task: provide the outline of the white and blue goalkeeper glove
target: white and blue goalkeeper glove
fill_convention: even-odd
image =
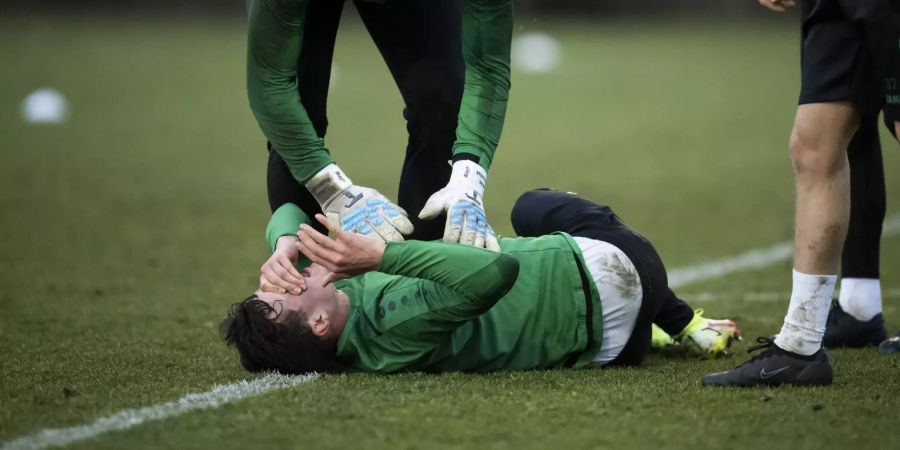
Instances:
[[[462,160],[453,163],[452,173],[448,184],[429,198],[419,215],[420,219],[431,219],[446,211],[447,219],[443,238],[444,242],[457,243],[486,248],[493,251],[501,251],[495,233],[487,221],[483,205],[483,197],[486,181],[486,171],[477,163],[467,160]]]
[[[332,223],[339,224],[342,230],[388,241],[403,241],[403,235],[410,234],[414,229],[404,210],[390,201],[376,190],[355,185],[351,181],[336,164],[330,164],[321,170],[306,183],[307,188],[318,202],[326,216]]]

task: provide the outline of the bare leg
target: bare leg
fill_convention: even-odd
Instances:
[[[850,207],[849,165],[847,158],[847,147],[859,124],[859,112],[850,102],[802,104],[798,109],[790,144],[790,152],[796,178],[796,193],[794,282],[790,305],[781,331],[775,343],[784,350],[803,355],[812,355],[820,349],[831,297],[849,221]]]
[[[790,151],[796,177],[796,216],[794,269],[809,274],[837,274],[839,259],[849,220],[850,200],[849,168],[846,149],[859,123],[859,114],[850,103],[823,103],[801,105],[798,110],[791,138]]]
[[[790,143],[790,152],[796,176],[796,207],[795,254],[792,292],[788,309],[780,332],[774,341],[760,340],[766,350],[731,370],[707,375],[703,379],[703,384],[709,386],[747,386],[788,384],[803,385],[830,385],[833,380],[833,370],[827,356],[821,348],[842,247],[847,233],[850,209],[849,165],[847,155],[848,144],[859,125],[860,115],[856,107],[848,103],[802,104],[798,109]]]

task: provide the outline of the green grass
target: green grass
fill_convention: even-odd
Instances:
[[[0,441],[52,427],[74,426],[123,409],[156,404],[249,377],[219,341],[215,328],[228,304],[253,288],[266,251],[262,236],[268,213],[264,189],[265,149],[245,101],[242,22],[124,20],[35,17],[0,23],[0,53],[8,64],[0,74],[0,296],[3,351],[0,370]],[[551,186],[572,190],[613,205],[627,220],[654,240],[670,267],[679,267],[790,239],[792,226],[792,181],[786,146],[798,85],[798,31],[782,24],[673,22],[562,24],[525,21],[517,31],[548,30],[563,42],[562,70],[548,75],[515,74],[507,126],[488,186],[487,211],[497,231],[511,233],[507,215],[517,195],[530,187]],[[745,356],[710,362],[652,357],[644,368],[465,375],[335,376],[225,406],[106,435],[74,445],[83,448],[169,447],[472,448],[662,447],[897,448],[900,360],[866,351],[836,351],[836,385],[826,389],[710,390],[698,387],[701,374],[733,366]],[[340,77],[331,95],[328,145],[353,180],[394,195],[405,141],[401,101],[372,43],[354,20],[341,30],[336,57]],[[790,265],[786,263],[684,287],[683,296],[712,315],[737,319],[749,338],[777,331],[790,289]],[[18,104],[31,90],[47,85],[61,90],[72,102],[72,120],[61,126],[27,126],[19,119]],[[887,321],[900,324],[899,290],[900,236],[885,239],[882,257]],[[889,200],[899,196],[896,143],[884,137]]]

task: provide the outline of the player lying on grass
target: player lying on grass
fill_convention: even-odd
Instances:
[[[387,242],[343,231],[320,214],[316,218],[336,236],[334,240],[314,230],[299,208],[287,203],[274,214],[267,234],[276,251],[296,261],[300,251],[314,263],[301,271],[308,287],[299,295],[259,291],[233,306],[221,326],[227,344],[238,348],[243,366],[251,371],[276,370],[283,373],[328,372],[345,370],[385,373],[401,371],[483,371],[640,364],[650,347],[652,322],[664,310],[671,321],[663,326],[681,335],[677,338],[716,353],[726,349],[739,334],[734,322],[708,320],[695,313],[668,288],[666,270],[651,243],[624,224],[610,209],[572,194],[539,189],[522,195],[512,213],[512,223],[520,238],[500,238],[500,253],[463,245],[419,241]],[[300,226],[299,238],[291,235]]]

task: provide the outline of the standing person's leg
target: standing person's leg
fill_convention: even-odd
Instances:
[[[844,0],[845,6],[853,12],[853,20],[865,29],[870,49],[874,56],[874,64],[880,79],[883,90],[883,107],[885,124],[895,138],[900,139],[900,48],[897,44],[900,39],[900,3],[889,0],[860,0],[857,4],[848,0]],[[884,340],[878,348],[884,352],[900,352],[900,333],[895,337]]]
[[[859,122],[859,112],[853,104],[843,103],[802,104],[798,110],[790,147],[796,182],[796,200],[793,290],[788,311],[782,329],[775,342],[783,350],[804,356],[811,356],[820,350],[841,252],[848,228],[850,209],[850,173],[846,151]]]
[[[881,310],[882,304],[879,271],[880,239],[886,207],[884,173],[878,131],[878,116],[869,115],[861,121],[860,127],[849,144],[848,153],[851,181],[851,210],[847,235],[841,258],[841,276],[839,300],[831,309],[823,342],[826,347],[857,347],[878,345],[886,336]]]
[[[847,44],[851,39],[843,39],[844,50],[851,50],[854,57],[852,77],[845,83],[849,98],[861,113],[860,126],[847,148],[852,175],[850,223],[842,261],[843,280],[839,305],[828,324],[835,331],[825,345],[873,345],[885,337],[882,319],[880,315],[881,305],[878,267],[881,227],[885,211],[884,178],[877,131],[877,112],[887,102],[887,108],[896,108],[900,91],[897,80],[900,75],[900,51],[896,45],[900,35],[900,16],[889,0],[839,0],[841,13],[849,27],[838,25],[839,30],[831,30],[833,34],[851,36],[856,44]],[[841,310],[849,312],[848,320],[838,321]],[[843,326],[856,321],[855,327]]]
[[[854,105],[843,103],[802,104],[798,109],[790,146],[796,181],[795,251],[792,292],[787,314],[780,332],[773,342],[765,341],[766,351],[732,370],[703,377],[704,385],[733,385],[746,386],[768,384],[826,385],[832,383],[832,370],[826,354],[821,348],[841,251],[849,220],[850,199],[849,170],[846,153],[847,146],[857,127],[859,113]]]
[[[799,273],[831,276],[837,273],[841,251],[847,231],[850,212],[850,174],[846,150],[859,122],[858,108],[848,102],[827,103],[806,104],[799,106],[790,143],[790,151],[795,173],[796,196],[794,269]],[[810,346],[801,341],[789,342],[786,337],[781,342],[803,354],[811,354],[818,350],[819,339],[814,338]],[[815,275],[813,287],[818,291],[822,291],[818,286],[833,285],[833,279],[827,280]]]
[[[446,185],[451,173],[450,159],[465,78],[465,66],[462,56],[462,42],[460,32],[460,14],[458,2],[447,0],[420,1],[410,0],[398,0],[384,3],[355,2],[362,19],[383,57],[399,89],[405,104],[403,115],[406,120],[409,137],[399,187],[398,204],[407,211],[416,229],[408,239],[434,240],[443,237],[445,216],[430,220],[420,220],[418,215],[428,198]]]
[[[859,125],[860,118],[867,109],[875,83],[872,61],[862,29],[850,20],[840,0],[803,0],[801,4],[803,16],[802,77],[800,101],[790,141],[790,153],[795,173],[796,197],[793,287],[787,314],[780,332],[774,341],[764,341],[764,352],[732,370],[705,376],[702,382],[707,385],[777,385],[784,384],[823,385],[832,383],[832,368],[821,346],[850,214],[850,172],[846,150]]]
[[[301,93],[301,102],[309,117],[319,137],[325,137],[328,124],[326,113],[327,100],[335,41],[343,6],[343,0],[311,0],[308,6],[300,57],[298,61],[298,88]],[[268,143],[269,155],[267,174],[267,187],[270,206],[272,212],[285,203],[295,203],[311,217],[321,212],[320,206],[307,189],[294,179],[287,166],[272,146]],[[313,224],[321,231],[325,231],[321,224]]]
[[[900,105],[896,105],[890,108],[886,107],[884,111],[884,121],[886,126],[897,139],[900,140]],[[896,335],[885,340],[879,344],[879,351],[885,353],[900,353],[900,331],[898,331]],[[900,49],[898,49],[897,59],[900,60]]]

